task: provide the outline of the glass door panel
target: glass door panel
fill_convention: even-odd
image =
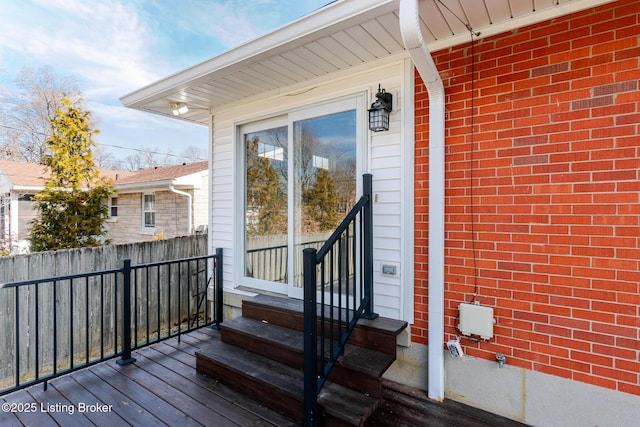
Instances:
[[[288,168],[288,130],[287,126],[273,128],[243,134],[245,156],[244,243],[244,271],[245,277],[262,281],[285,284],[288,282]]]
[[[292,183],[293,201],[293,215],[292,258],[294,280],[289,285],[300,289],[303,285],[302,274],[303,270],[302,259],[303,249],[310,247],[320,248],[355,203],[356,199],[357,147],[356,109],[310,118],[293,122],[293,179]]]

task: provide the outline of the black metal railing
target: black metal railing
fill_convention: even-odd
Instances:
[[[363,195],[334,232],[320,249],[308,248],[303,251],[304,291],[304,396],[305,426],[315,426],[318,422],[318,412],[317,397],[337,359],[343,352],[347,341],[357,322],[361,317],[371,319],[378,316],[373,312],[372,177],[369,173],[363,176]]]
[[[132,351],[182,334],[206,326],[216,325],[222,322],[222,249],[217,249],[213,255],[134,265],[127,259],[123,259],[123,268],[0,284],[0,340],[4,359],[0,368],[0,396],[39,383],[44,383],[46,389],[48,380],[119,356],[118,364],[133,363]],[[207,299],[207,289],[211,283],[211,289]]]

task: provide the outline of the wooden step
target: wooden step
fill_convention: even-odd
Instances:
[[[303,330],[303,301],[287,298],[265,295],[258,295],[243,301],[243,316],[270,323],[276,325],[301,331]],[[396,336],[407,327],[407,322],[381,317],[372,320],[360,319],[350,338],[348,343],[395,355],[396,350]],[[328,313],[325,314],[328,320]]]
[[[303,332],[245,317],[240,317],[221,324],[221,340],[226,343],[238,346],[245,349],[280,362],[297,369],[303,369],[304,353]],[[348,344],[343,355],[336,364],[329,377],[329,381],[337,383],[357,391],[377,397],[381,397],[381,376],[394,361],[394,357],[390,354]],[[328,341],[324,348],[325,354],[329,355],[330,345]]]
[[[304,414],[303,401],[303,375],[302,371],[233,345],[215,339],[207,349],[196,352],[196,368],[199,373],[215,379],[300,422]],[[318,399],[321,422],[326,425],[363,425],[365,420],[377,407],[378,399],[357,392],[333,383],[327,382]]]

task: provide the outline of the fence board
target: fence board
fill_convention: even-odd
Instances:
[[[19,335],[19,374],[22,382],[25,378],[32,378],[39,366],[41,375],[53,372],[55,359],[55,370],[59,371],[73,366],[68,344],[73,340],[74,365],[86,362],[86,347],[90,348],[89,360],[100,359],[102,352],[112,353],[121,327],[122,312],[119,303],[122,293],[122,275],[116,280],[113,275],[42,283],[37,286],[37,324],[36,319],[36,284],[0,290],[0,361],[0,389],[11,386],[15,379],[16,329]],[[124,258],[132,259],[132,265],[207,255],[207,235],[198,235],[166,240],[28,254],[0,258],[0,284],[121,268]],[[162,269],[152,268],[138,271],[137,293],[132,296],[139,308],[149,300],[158,306],[158,298],[171,298],[171,313],[164,311],[157,318],[157,309],[147,314],[138,309],[137,328],[146,341],[147,329],[151,333],[166,325],[179,324],[178,313],[178,289],[171,289],[172,277],[176,282],[181,274],[183,283],[187,283],[187,266],[181,273],[174,268],[170,273],[166,265]],[[180,293],[183,314],[188,304],[193,304],[194,289],[184,286]],[[16,291],[20,311],[16,328]],[[152,278],[147,292],[146,284],[146,275]],[[55,318],[53,313],[54,299],[57,305]],[[118,307],[118,316],[114,318],[114,307]],[[38,361],[34,358],[37,346]],[[117,341],[118,350],[122,343]]]

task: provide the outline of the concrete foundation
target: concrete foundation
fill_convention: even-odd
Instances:
[[[501,369],[496,362],[467,357],[457,359],[447,356],[445,367],[447,397],[459,401],[536,426],[555,426],[572,427],[637,426],[640,419],[640,397],[550,375],[506,365]]]
[[[497,362],[465,356],[461,358],[454,358],[445,351],[445,398],[454,400],[538,427],[631,427],[640,425],[640,397],[550,375],[511,366],[507,364],[500,368]],[[411,386],[426,390],[428,374],[427,354],[428,346],[411,343],[410,347],[398,347],[398,359],[386,373],[385,378]]]

